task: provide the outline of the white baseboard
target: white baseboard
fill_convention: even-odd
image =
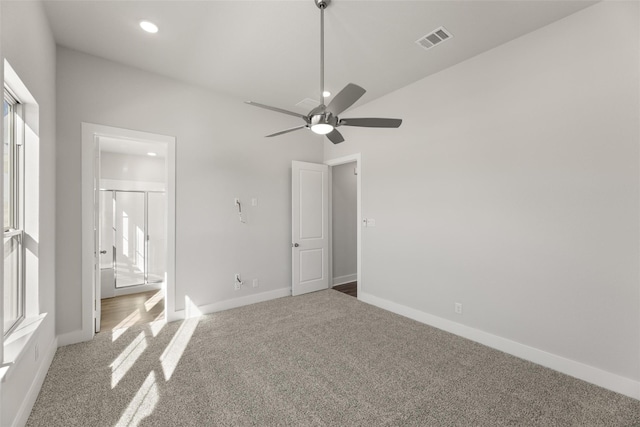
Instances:
[[[153,290],[161,290],[163,285],[162,281],[157,283],[140,285],[122,288],[115,288],[112,297],[116,297],[120,296],[133,294],[145,292]]]
[[[35,377],[19,409],[12,425],[13,427],[25,426],[27,422],[32,409],[35,403],[48,371],[56,352],[58,345],[57,339],[55,336],[43,355],[42,360]]]
[[[197,308],[200,312],[203,315],[240,307],[266,301],[284,297],[291,296],[291,288],[282,288],[275,290],[269,291],[236,298],[202,306],[198,306]],[[185,310],[177,310],[171,318],[176,320],[185,318]]]
[[[68,345],[86,341],[90,341],[92,338],[91,331],[79,330],[74,331],[63,334],[57,336],[57,343],[58,347],[60,347]]]
[[[357,274],[356,273],[342,276],[334,277],[333,280],[333,285],[331,286],[335,286],[352,282],[357,281]]]
[[[535,348],[433,315],[366,293],[361,291],[357,298],[362,301],[403,316],[471,340],[512,355],[532,362],[624,395],[640,400],[640,382],[608,372],[598,368]]]

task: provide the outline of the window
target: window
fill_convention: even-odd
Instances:
[[[3,137],[3,150],[4,178],[3,196],[4,220],[4,334],[11,332],[24,317],[25,310],[23,260],[23,239],[21,197],[21,138],[22,133],[19,125],[22,121],[18,119],[18,112],[20,105],[14,96],[5,88],[4,92],[3,113],[4,132]]]

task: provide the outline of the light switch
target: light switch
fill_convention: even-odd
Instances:
[[[258,199],[256,198],[252,198],[251,201],[251,205],[254,206],[258,206]]]

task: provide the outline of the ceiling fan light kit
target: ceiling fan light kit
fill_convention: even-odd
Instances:
[[[272,137],[306,128],[317,134],[324,135],[335,145],[345,140],[336,127],[345,126],[387,128],[397,128],[402,124],[402,119],[376,118],[347,118],[341,120],[338,116],[361,98],[366,91],[361,87],[350,82],[333,99],[327,107],[322,100],[320,105],[312,109],[306,116],[293,112],[246,100],[247,104],[277,112],[301,118],[305,121],[305,124],[281,131],[267,136]],[[324,87],[324,11],[328,6],[331,0],[314,0],[315,5],[320,9],[320,99],[323,100],[325,92]]]
[[[337,119],[330,114],[317,114],[312,116],[310,123],[310,128],[314,133],[324,135],[329,133],[334,130],[337,125]]]

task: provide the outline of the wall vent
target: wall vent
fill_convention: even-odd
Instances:
[[[294,104],[307,112],[317,107],[317,106],[321,104],[316,100],[308,98],[306,98],[296,104]]]
[[[443,27],[439,27],[439,28],[424,36],[414,42],[427,50],[428,50],[437,45],[454,37],[448,30]]]

